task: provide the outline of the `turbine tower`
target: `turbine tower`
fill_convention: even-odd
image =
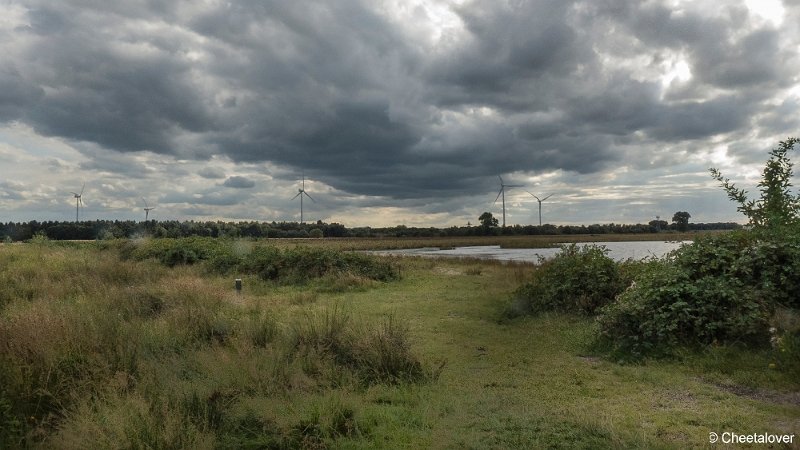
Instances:
[[[495,204],[502,195],[503,218],[503,228],[505,228],[506,224],[505,201],[505,194],[506,188],[523,187],[523,185],[506,185],[501,177],[498,175],[500,182],[501,188],[494,202]]]
[[[527,191],[525,192],[527,192],[535,198],[536,198],[538,202],[539,216],[539,226],[543,225],[542,224],[541,214],[542,202],[543,202],[552,196],[553,194],[548,195],[545,197],[541,199],[535,195]]]
[[[79,220],[79,208],[82,204],[82,194],[84,190],[85,186],[85,183],[84,183],[80,192],[81,193],[71,192],[73,195],[76,201],[76,224]]]
[[[144,198],[142,196],[142,199],[145,205],[145,207],[143,208],[146,214],[145,222],[146,221],[148,221],[149,212],[154,209],[156,208],[154,207],[149,207],[149,206]]]
[[[303,224],[303,196],[305,196],[312,200],[312,203],[316,201],[305,191],[304,182],[304,175],[303,173],[302,182],[302,187],[298,191],[298,193],[291,199],[293,200],[298,197],[300,197],[300,224]]]

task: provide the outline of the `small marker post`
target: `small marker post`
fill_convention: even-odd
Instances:
[[[238,295],[241,295],[242,291],[242,280],[238,278],[236,279],[235,280],[235,288],[236,290]]]

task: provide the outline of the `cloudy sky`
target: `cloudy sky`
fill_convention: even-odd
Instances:
[[[498,174],[509,184],[525,185],[506,194],[507,223],[538,223],[537,202],[529,193],[553,196],[543,204],[544,223],[641,223],[685,209],[695,222],[744,221],[706,171],[713,166],[752,192],[769,149],[782,139],[800,134],[800,4],[799,0],[691,1],[540,0],[524,1],[396,0],[278,1],[194,1],[0,0],[0,221],[75,220],[74,192],[85,183],[83,219],[144,219],[142,196],[154,207],[150,219],[299,221],[297,191],[304,173],[306,189],[316,202],[305,201],[305,219],[359,225],[447,226],[474,223],[484,210],[501,217]]]

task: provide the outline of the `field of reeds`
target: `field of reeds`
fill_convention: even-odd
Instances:
[[[292,243],[191,239],[58,244],[45,241],[0,246],[0,448],[707,448],[709,432],[797,434],[800,429],[800,381],[768,368],[770,361],[759,355],[724,347],[678,359],[622,364],[593,353],[587,344],[596,326],[591,319],[557,313],[503,320],[512,292],[531,277],[534,266],[491,262],[375,257],[338,251],[351,248],[377,248],[374,243],[322,240],[302,246]],[[234,277],[244,280],[241,294],[234,289]]]

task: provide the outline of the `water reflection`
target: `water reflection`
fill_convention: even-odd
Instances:
[[[485,259],[493,259],[505,261],[538,262],[540,256],[546,258],[554,256],[560,249],[556,248],[522,249],[513,248],[507,249],[496,246],[470,246],[444,250],[434,247],[380,251],[374,251],[369,253],[384,255],[399,255],[437,257],[465,257]],[[649,257],[662,257],[671,251],[690,241],[679,242],[669,241],[626,241],[622,242],[608,242],[578,243],[577,246],[592,245],[603,245],[609,250],[608,256],[614,260],[637,259],[643,259]]]

